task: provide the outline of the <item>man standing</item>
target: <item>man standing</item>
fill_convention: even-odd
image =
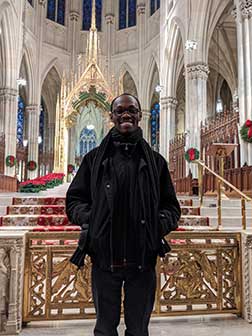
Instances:
[[[80,225],[82,229],[77,250],[70,260],[80,267],[84,264],[84,258],[86,254],[90,255],[92,262],[92,289],[97,318],[94,336],[118,336],[117,329],[120,321],[121,305],[121,292],[123,286],[124,292],[124,316],[126,327],[125,336],[148,336],[148,325],[154,302],[156,285],[155,265],[158,254],[162,257],[170,249],[163,237],[176,228],[180,215],[180,209],[171,180],[165,159],[159,154],[153,151],[143,138],[141,129],[138,124],[142,116],[140,102],[136,97],[126,93],[114,99],[111,105],[111,119],[114,125],[100,145],[85,156],[77,173],[67,192],[66,205],[67,215],[72,223]]]

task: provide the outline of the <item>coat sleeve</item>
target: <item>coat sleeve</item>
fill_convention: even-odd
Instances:
[[[161,231],[161,236],[163,237],[178,227],[178,221],[181,215],[181,211],[179,203],[176,196],[175,192],[170,175],[166,162],[164,158],[162,158],[163,163],[161,164],[160,181],[160,206],[159,211]]]
[[[91,201],[91,193],[90,188],[91,172],[89,163],[86,155],[83,159],[78,171],[68,189],[66,196],[66,213],[69,219],[72,223],[76,225],[80,225],[84,230],[88,228],[91,209],[92,204]]]

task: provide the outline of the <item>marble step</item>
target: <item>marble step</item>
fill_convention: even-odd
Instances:
[[[0,206],[0,216],[3,216],[7,214],[7,206]]]
[[[63,226],[67,225],[71,225],[66,215],[22,215],[8,215],[1,217],[1,225],[6,226],[36,226],[34,225],[43,226],[55,226],[59,225]],[[198,216],[192,216],[188,215],[186,216],[182,216],[179,222],[179,226],[209,226],[209,221],[208,217]]]
[[[242,215],[241,212],[241,208],[239,207],[232,207],[234,208],[226,207],[222,207],[222,216],[227,217],[231,217],[236,216],[234,217],[239,217]],[[217,216],[218,210],[218,208],[216,207],[202,207],[201,210],[201,215],[204,216],[213,217]],[[247,217],[252,216],[252,209],[248,208],[246,208],[246,215]]]
[[[8,206],[12,204],[13,197],[9,196],[5,196],[1,195],[0,198],[0,206]]]
[[[1,225],[6,226],[62,226],[71,225],[71,223],[70,223],[65,215],[6,215],[1,218]]]
[[[13,200],[12,205],[65,205],[65,197],[14,197]]]
[[[231,208],[236,207],[241,207],[241,199],[231,199],[225,200],[227,199],[222,199],[222,206],[226,208],[227,207]],[[217,199],[212,199],[214,200],[208,199],[204,199],[203,202],[203,206],[206,207],[210,207],[217,206]],[[246,202],[246,207],[252,209],[252,202]],[[193,205],[196,205],[194,201]]]
[[[7,207],[7,214],[10,215],[18,215],[18,214],[22,215],[26,214],[29,215],[65,215],[65,206],[63,205],[15,205]]]
[[[222,216],[222,226],[225,228],[238,228],[242,229],[242,217],[240,216],[227,216],[229,217]],[[209,217],[209,221],[210,227],[217,227],[218,221],[218,217],[216,216],[211,216],[213,217]],[[247,228],[252,228],[252,216],[250,216],[246,218],[247,226]]]

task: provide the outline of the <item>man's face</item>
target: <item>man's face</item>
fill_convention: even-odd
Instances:
[[[139,121],[141,120],[142,114],[139,108],[138,102],[136,101],[134,97],[126,95],[121,95],[123,96],[118,97],[115,101],[112,108],[113,108],[111,116],[111,119],[118,131],[123,134],[127,134],[132,132],[136,129],[137,129]]]

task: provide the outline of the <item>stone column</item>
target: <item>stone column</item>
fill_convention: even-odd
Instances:
[[[144,40],[146,29],[146,14],[145,16],[146,10],[146,6],[144,2],[140,0],[138,0],[137,7],[137,20],[138,40],[138,95],[140,99],[140,100],[144,100],[142,89],[143,91],[143,87],[142,84],[143,82],[143,62],[144,44]]]
[[[0,335],[16,335],[21,331],[22,321],[22,307],[23,285],[24,250],[24,233],[4,232],[0,232]]]
[[[236,8],[235,14],[237,26],[237,34],[238,56],[238,89],[239,101],[240,123],[240,128],[244,123],[248,119],[252,120],[252,61],[251,57],[252,51],[252,43],[251,39],[252,33],[252,0],[235,0]],[[241,145],[241,166],[246,162],[248,165],[252,165],[252,145],[245,142],[241,139],[240,141]]]
[[[105,15],[106,29],[106,36],[107,48],[106,52],[107,56],[107,79],[111,79],[111,75],[112,71],[111,66],[111,58],[113,51],[113,42],[115,39],[115,20],[114,15],[115,14],[109,13]]]
[[[38,147],[39,125],[39,114],[40,110],[38,105],[28,105],[30,106],[26,106],[26,114],[28,117],[28,148],[28,161],[32,160],[36,162],[38,165],[38,153],[39,155]],[[37,169],[33,171],[31,171],[27,170],[27,178],[29,179],[36,178],[38,174],[38,166]]]
[[[185,129],[188,133],[187,138],[187,147],[194,147],[200,150],[200,124],[206,120],[207,116],[207,82],[209,71],[208,65],[201,62],[191,64],[187,64],[185,69],[186,89],[186,104],[185,125]],[[191,169],[193,177],[197,177],[197,169],[196,165],[191,165]],[[187,164],[187,174],[189,169]]]
[[[142,109],[142,119],[140,123],[140,125],[143,131],[143,136],[148,143],[150,143],[150,111]]]
[[[0,123],[1,127],[0,132],[5,134],[5,153],[4,157],[9,156],[7,155],[12,155],[16,158],[16,144],[17,138],[16,140],[17,122],[17,93],[18,95],[17,89],[6,88],[2,88],[0,91],[0,111],[1,121]],[[15,166],[11,168],[5,165],[4,174],[10,176],[15,176],[16,171]]]
[[[178,103],[176,98],[174,97],[162,97],[161,99],[160,120],[160,152],[168,161],[169,155],[169,141],[175,137],[176,125],[176,108]]]
[[[72,3],[71,9],[69,15],[69,45],[71,53],[71,68],[74,73],[76,71],[77,59],[77,42],[79,38],[79,33],[80,29],[78,29],[79,25],[78,21],[80,16],[76,8],[72,6],[77,2],[76,1]]]

